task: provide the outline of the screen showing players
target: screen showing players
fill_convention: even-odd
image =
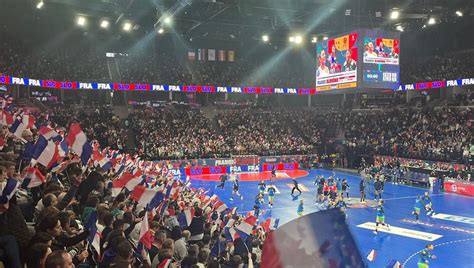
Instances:
[[[399,33],[395,32],[389,32],[381,30],[365,30],[358,33],[363,36],[362,39],[363,52],[362,59],[363,63],[361,67],[362,69],[362,82],[360,86],[363,88],[386,89],[396,89],[399,87],[400,79],[400,69],[399,65],[400,49],[400,40]]]
[[[317,64],[316,77],[316,91],[326,91],[336,89],[344,89],[357,87],[357,79],[358,39],[358,32],[352,33],[335,38],[319,42],[316,46],[316,60]]]

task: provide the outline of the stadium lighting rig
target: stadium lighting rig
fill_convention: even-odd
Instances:
[[[37,3],[36,7],[37,9],[41,9],[44,5],[44,3],[45,2],[41,1]]]
[[[163,34],[164,33],[164,29],[162,28],[160,28],[157,30],[158,34]]]
[[[81,26],[85,26],[87,21],[86,22],[86,18],[82,16],[79,16],[77,19],[76,24],[77,22],[77,25]]]
[[[123,30],[127,32],[131,31],[132,27],[132,23],[129,22],[125,22],[123,25]]]
[[[269,36],[267,35],[262,35],[262,41],[264,42],[268,42],[269,40]]]
[[[434,17],[430,17],[428,21],[428,24],[431,25],[435,24],[436,23],[436,19]]]
[[[317,37],[312,37],[311,42],[312,43],[317,43],[318,39]]]
[[[109,22],[108,20],[104,19],[101,21],[100,27],[104,29],[107,29],[108,28],[110,23]]]
[[[462,17],[463,16],[463,12],[460,10],[458,10],[455,12],[458,17]]]
[[[392,10],[391,14],[390,15],[390,19],[395,20],[399,18],[400,12],[397,10]]]

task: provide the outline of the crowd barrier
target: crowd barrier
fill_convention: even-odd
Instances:
[[[304,95],[312,95],[317,94],[316,88],[284,88],[262,87],[248,87],[196,85],[162,85],[148,84],[114,83],[81,82],[69,81],[60,81],[9,76],[7,75],[0,75],[0,84],[9,85],[18,85],[59,89],[71,89],[69,90],[80,89],[100,90],[139,91],[190,92],[215,93],[236,93],[259,94],[281,94]],[[474,85],[474,78],[467,78],[463,79],[434,81],[403,85],[399,85],[398,91],[411,90],[417,90],[461,86]]]

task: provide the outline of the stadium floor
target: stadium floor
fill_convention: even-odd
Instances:
[[[430,268],[441,267],[473,267],[474,261],[474,199],[447,193],[432,194],[433,208],[439,217],[435,218],[428,217],[422,210],[419,224],[414,222],[414,217],[411,213],[417,195],[422,195],[427,189],[386,183],[383,197],[385,204],[385,221],[392,226],[388,234],[382,226],[377,236],[372,229],[363,228],[363,226],[371,228],[371,224],[375,221],[376,212],[373,207],[356,206],[347,210],[349,227],[357,243],[363,258],[374,248],[376,252],[376,257],[374,261],[369,263],[369,267],[383,268],[392,258],[405,263],[404,267],[417,267],[418,256],[417,252],[424,248],[426,244],[431,243],[436,246],[433,253],[438,258],[430,262]],[[279,218],[281,225],[297,217],[297,208],[300,198],[304,199],[305,214],[318,211],[319,207],[315,200],[316,186],[312,184],[315,176],[320,175],[327,177],[334,174],[338,177],[347,179],[350,186],[350,197],[359,197],[358,186],[360,177],[343,173],[319,169],[295,173],[277,172],[278,179],[273,181],[278,190],[274,202],[273,208],[269,208],[266,202],[260,217],[260,222],[268,217]],[[219,183],[218,176],[191,178],[193,187],[211,188],[211,194],[217,194],[229,207],[237,207],[239,213],[245,213],[253,209],[254,199],[258,192],[257,185],[260,179],[269,179],[270,172],[249,175],[246,180],[242,179],[240,183],[240,191],[244,198],[230,201],[232,193],[232,182],[227,181],[224,190],[214,188]],[[303,192],[300,196],[294,197],[290,196],[292,175],[296,177]],[[372,193],[366,197],[372,201],[374,197]]]

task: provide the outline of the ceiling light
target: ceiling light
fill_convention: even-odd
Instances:
[[[170,24],[172,20],[171,21],[171,17],[165,17],[163,21],[165,24]]]
[[[77,18],[77,25],[82,26],[84,26],[86,23],[86,18],[81,16]]]
[[[164,29],[163,28],[159,28],[158,31],[159,34],[163,34],[164,33]]]
[[[100,27],[104,29],[107,29],[109,26],[109,21],[104,19],[104,20],[101,21]]]
[[[132,27],[132,24],[129,22],[125,22],[123,25],[123,30],[126,31],[130,31]]]
[[[396,26],[396,30],[397,30],[401,32],[405,31],[404,30],[403,26],[399,25]]]
[[[346,9],[345,14],[346,16],[350,16],[351,14],[351,9]]]
[[[436,23],[436,19],[432,17],[430,19],[429,17],[428,24],[431,25],[432,25]]]
[[[37,9],[41,9],[43,7],[44,3],[43,1],[40,1],[36,6]]]
[[[463,15],[463,12],[459,10],[457,12],[456,10],[456,15],[460,17],[464,16]]]
[[[294,36],[290,36],[289,38],[289,42],[292,43],[296,42],[295,41],[295,37]]]
[[[391,13],[390,18],[394,20],[394,19],[398,19],[400,14],[398,10],[393,10]]]
[[[317,43],[317,39],[318,41],[317,37],[313,37],[311,40],[312,43]]]
[[[269,40],[269,36],[267,35],[263,35],[262,38],[263,43],[264,42],[268,42]]]
[[[302,36],[298,35],[296,37],[295,35],[294,42],[297,44],[301,44],[302,42]]]

